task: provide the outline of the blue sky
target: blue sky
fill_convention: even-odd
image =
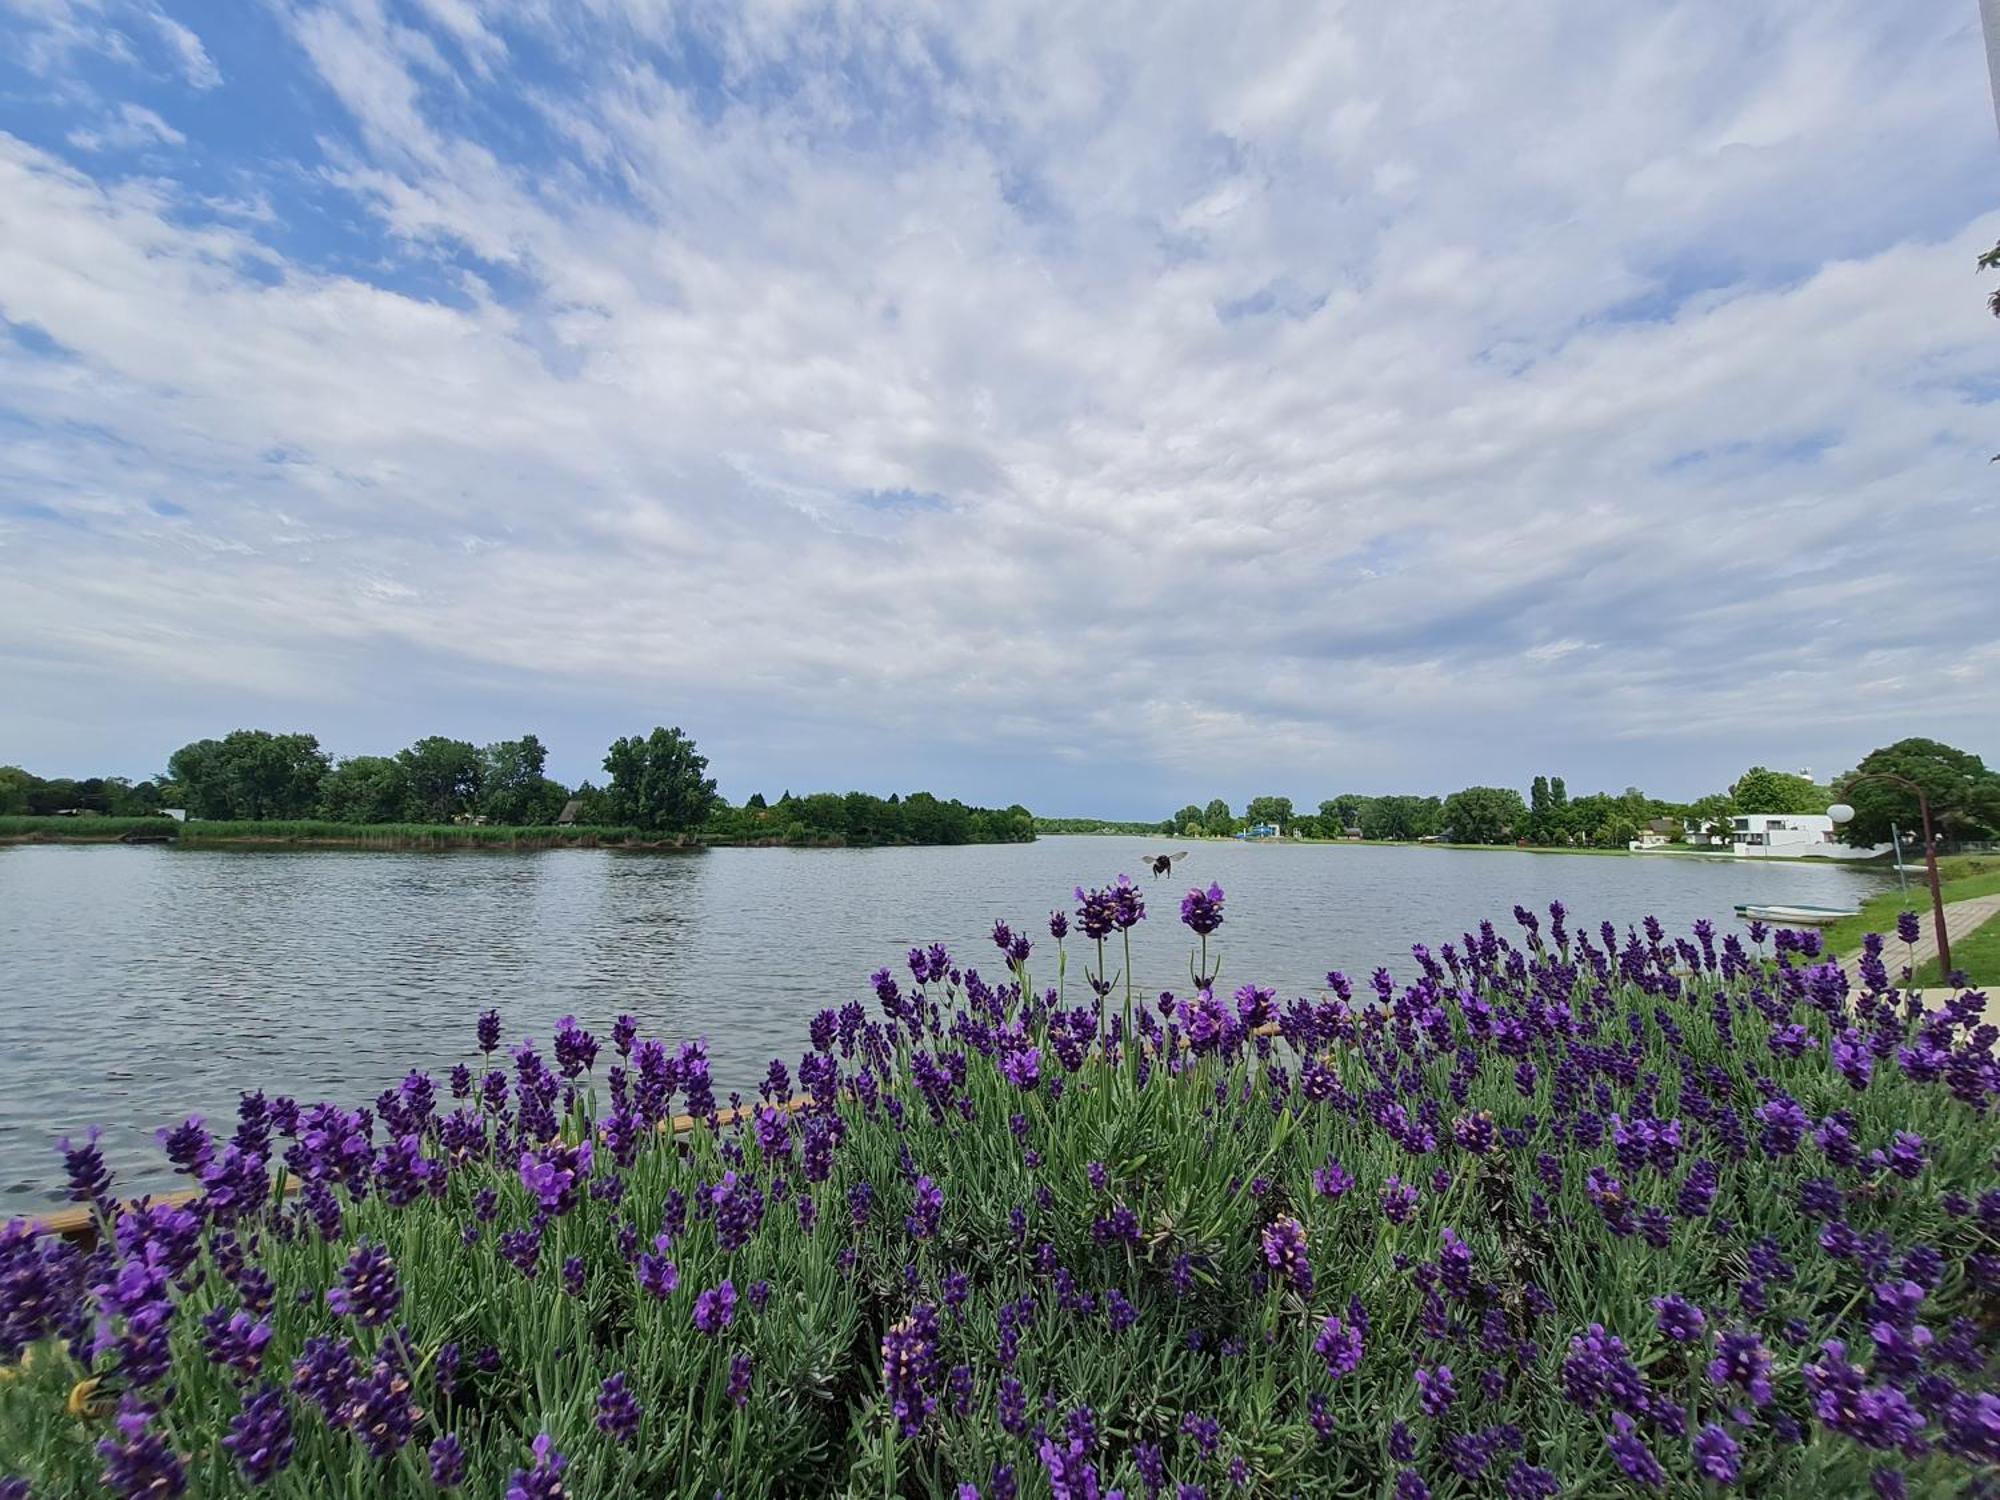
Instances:
[[[678,722],[710,752],[726,792],[916,787],[1050,811],[1152,816],[1209,796],[1427,790],[1561,773],[1571,785],[1698,795],[1755,761],[1831,772],[1910,732],[2000,754],[2000,334],[1972,262],[2000,236],[2000,154],[1974,6],[1875,3],[1070,5],[488,0],[271,0],[226,7],[147,0],[0,1],[0,763],[146,775],[184,740],[242,725],[313,729],[336,754],[538,731],[563,777],[591,775],[611,736]]]

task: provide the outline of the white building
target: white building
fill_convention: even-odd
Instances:
[[[1743,814],[1732,818],[1732,854],[1743,858],[1786,858],[1867,859],[1889,852],[1890,846],[1856,847],[1837,842],[1834,822],[1826,814]]]

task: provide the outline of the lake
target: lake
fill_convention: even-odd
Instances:
[[[1574,927],[1655,915],[1678,933],[1703,915],[1726,927],[1741,900],[1854,905],[1893,881],[1888,872],[1673,856],[1595,857],[1386,846],[1196,843],[1174,875],[1155,881],[1138,873],[1159,840],[1055,836],[1024,845],[868,850],[719,849],[700,853],[199,851],[160,847],[8,846],[0,858],[0,1214],[61,1201],[59,1136],[103,1124],[107,1154],[127,1190],[170,1186],[150,1132],[191,1112],[226,1121],[244,1088],[361,1104],[416,1065],[440,1074],[472,1055],[476,1013],[498,1007],[510,1043],[527,1034],[547,1046],[555,1019],[572,1013],[604,1039],[613,1015],[633,1013],[646,1036],[709,1038],[718,1088],[753,1090],[771,1056],[795,1066],[812,1012],[858,998],[874,1007],[867,976],[917,943],[940,941],[991,977],[1005,971],[987,936],[998,917],[1035,935],[1035,977],[1054,982],[1046,917],[1074,888],[1131,872],[1149,894],[1150,918],[1135,931],[1135,972],[1148,992],[1186,987],[1189,947],[1177,902],[1192,883],[1225,887],[1227,923],[1218,935],[1227,987],[1253,978],[1290,995],[1317,992],[1329,967],[1363,981],[1378,964],[1410,978],[1410,945],[1448,942],[1486,916],[1512,931],[1511,906],[1564,900]],[[1072,936],[1072,994],[1084,946]]]

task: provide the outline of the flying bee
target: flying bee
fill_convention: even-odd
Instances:
[[[1150,868],[1152,875],[1156,878],[1170,873],[1176,863],[1187,856],[1187,850],[1146,857],[1145,862]]]

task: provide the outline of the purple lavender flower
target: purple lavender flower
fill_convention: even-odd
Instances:
[[[598,1043],[589,1032],[579,1027],[574,1016],[564,1016],[558,1021],[554,1041],[554,1049],[560,1071],[567,1079],[592,1069],[598,1050]]]
[[[1212,884],[1207,890],[1193,889],[1182,899],[1180,910],[1181,921],[1199,936],[1206,937],[1213,934],[1223,923],[1224,892],[1218,884]]]
[[[1554,1473],[1549,1469],[1531,1464],[1525,1459],[1517,1459],[1507,1475],[1504,1492],[1507,1500],[1554,1500],[1561,1492],[1561,1486]]]
[[[536,1277],[543,1240],[543,1230],[532,1225],[523,1229],[504,1232],[499,1236],[499,1246],[502,1256],[525,1278],[532,1281]]]
[[[1433,1419],[1440,1418],[1449,1411],[1456,1397],[1454,1373],[1449,1365],[1440,1365],[1434,1368],[1417,1367],[1415,1379],[1419,1392],[1420,1404],[1425,1415]]]
[[[659,1254],[641,1254],[637,1265],[637,1278],[642,1290],[655,1299],[663,1300],[674,1292],[679,1284],[679,1275],[676,1265],[668,1256],[673,1240],[663,1234],[655,1238],[654,1245]]]
[[[1272,1018],[1276,990],[1247,982],[1234,993],[1238,1019],[1244,1030],[1253,1030],[1269,1023]]]
[[[411,1440],[419,1415],[410,1378],[395,1351],[386,1345],[378,1351],[367,1376],[349,1380],[341,1422],[356,1435],[372,1458],[381,1459],[392,1457]]]
[[[212,1361],[227,1368],[240,1378],[254,1377],[259,1370],[265,1348],[271,1340],[272,1330],[268,1324],[241,1310],[219,1305],[203,1317],[203,1348]]]
[[[907,1231],[913,1240],[923,1241],[935,1237],[940,1226],[944,1205],[944,1196],[941,1189],[927,1176],[919,1176],[914,1184],[912,1208],[905,1221]]]
[[[1475,1270],[1473,1252],[1452,1228],[1444,1227],[1441,1234],[1442,1246],[1438,1262],[1439,1277],[1447,1292],[1462,1302],[1472,1297],[1475,1285]]]
[[[1612,1413],[1614,1431],[1606,1437],[1606,1443],[1618,1465],[1635,1483],[1647,1488],[1660,1488],[1665,1482],[1665,1471],[1652,1451],[1636,1433],[1633,1421],[1622,1411]]]
[[[1726,1429],[1713,1422],[1704,1426],[1693,1442],[1693,1451],[1696,1467],[1705,1477],[1725,1486],[1734,1484],[1740,1474],[1742,1447]]]
[[[748,1353],[738,1352],[732,1358],[726,1389],[726,1394],[733,1404],[740,1409],[747,1406],[754,1376],[754,1360]]]
[[[560,1477],[567,1465],[567,1458],[555,1451],[548,1433],[537,1435],[532,1445],[532,1462],[529,1469],[513,1471],[504,1494],[504,1500],[566,1500],[567,1492]]]
[[[1314,1348],[1325,1362],[1328,1378],[1337,1380],[1351,1374],[1358,1368],[1364,1353],[1362,1333],[1358,1328],[1349,1326],[1339,1315],[1327,1315],[1315,1339]]]
[[[490,1055],[498,1046],[501,1035],[501,1018],[497,1010],[488,1010],[479,1016],[476,1029],[479,1049],[482,1053]]]
[[[1399,1177],[1392,1174],[1385,1179],[1380,1200],[1382,1214],[1389,1222],[1398,1225],[1408,1222],[1413,1215],[1418,1204],[1418,1193],[1416,1189],[1402,1182]]]
[[[442,1491],[455,1488],[463,1483],[466,1471],[466,1459],[463,1448],[455,1434],[447,1433],[434,1440],[428,1451],[431,1479],[434,1486]]]
[[[1314,1170],[1312,1178],[1315,1192],[1321,1196],[1336,1200],[1355,1186],[1355,1180],[1339,1161],[1330,1158],[1325,1165]]]
[[[919,1305],[912,1314],[896,1323],[885,1333],[881,1345],[883,1389],[904,1438],[915,1437],[936,1406],[938,1321],[934,1307]]]
[[[1195,1440],[1197,1446],[1205,1460],[1213,1459],[1219,1447],[1222,1432],[1221,1423],[1214,1418],[1190,1410],[1183,1415],[1181,1431]]]
[[[1770,1352],[1755,1333],[1737,1330],[1723,1333],[1718,1340],[1716,1356],[1707,1367],[1707,1378],[1716,1385],[1734,1385],[1747,1392],[1755,1404],[1761,1407],[1771,1402],[1773,1392],[1770,1376],[1773,1360]]]
[[[724,1279],[718,1286],[703,1291],[697,1296],[693,1311],[694,1326],[701,1332],[712,1337],[717,1335],[732,1323],[737,1300],[737,1293],[732,1281]]]
[[[364,1241],[357,1245],[341,1272],[342,1286],[328,1290],[326,1297],[327,1305],[337,1315],[351,1317],[363,1327],[378,1327],[388,1322],[400,1306],[402,1295],[396,1279],[395,1266],[385,1246]]]
[[[1265,1260],[1301,1296],[1310,1296],[1313,1286],[1313,1275],[1309,1260],[1306,1235],[1303,1226],[1291,1216],[1280,1216],[1263,1229],[1261,1239]]]
[[[602,1382],[597,1400],[595,1425],[618,1445],[629,1446],[636,1440],[643,1414],[642,1406],[629,1389],[624,1372],[617,1372]]]
[[[1695,1343],[1703,1337],[1706,1329],[1706,1319],[1700,1308],[1689,1302],[1677,1293],[1653,1299],[1658,1330],[1671,1340],[1681,1343]]]
[[[268,1482],[290,1464],[295,1447],[290,1413],[280,1389],[266,1382],[231,1420],[221,1444],[236,1461],[245,1482],[254,1487]]]
[[[1041,1053],[1039,1048],[1024,1047],[1001,1055],[1000,1064],[1002,1074],[1010,1084],[1023,1092],[1033,1092],[1039,1084]]]
[[[100,1133],[96,1127],[91,1127],[82,1145],[76,1145],[66,1136],[58,1144],[63,1155],[70,1201],[92,1205],[107,1213],[112,1209],[110,1192],[113,1179],[97,1143]]]
[[[593,1154],[592,1142],[586,1138],[574,1146],[558,1145],[523,1152],[519,1161],[519,1174],[522,1184],[537,1200],[542,1210],[556,1216],[565,1215],[576,1205],[579,1190],[590,1176]]]
[[[184,1493],[188,1481],[183,1460],[151,1426],[152,1410],[130,1395],[121,1404],[116,1420],[117,1436],[102,1439],[96,1450],[105,1463],[100,1480],[113,1494],[132,1500],[164,1500]]]
[[[1907,945],[1914,945],[1920,939],[1920,925],[1918,916],[1915,911],[1906,910],[1899,913],[1896,919],[1896,932],[1899,939]]]

